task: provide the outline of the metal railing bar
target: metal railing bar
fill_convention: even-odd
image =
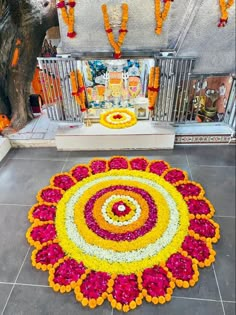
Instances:
[[[57,62],[53,61],[52,64],[54,71],[55,78],[55,82],[57,97],[57,104],[59,111],[60,115],[59,120],[63,120],[64,118],[63,109],[62,96],[60,94],[61,88],[61,80]],[[59,81],[60,83],[58,83]]]
[[[181,86],[180,103],[179,101],[178,117],[177,119],[178,123],[180,121],[180,117],[181,113],[184,109],[183,106],[184,108],[183,103],[183,97],[184,89],[186,74],[187,62],[185,59],[184,66],[183,77],[181,83],[182,83]]]
[[[177,76],[179,63],[179,60],[175,60],[171,61],[173,62],[172,80],[171,87],[170,100],[168,112],[168,121],[172,121],[173,108],[174,98],[175,88]]]
[[[180,87],[182,72],[183,62],[183,58],[181,61],[180,67],[180,71],[176,74],[178,74],[178,79],[177,77],[178,82],[177,89],[175,97],[175,101],[173,115],[173,122],[175,122],[176,118],[177,111],[178,105],[179,92],[181,85]]]
[[[163,113],[163,120],[165,121],[167,116],[166,115],[167,99],[169,87],[169,83],[170,65],[171,61],[169,58],[167,61],[167,65],[166,70],[167,70],[165,74],[165,84],[166,82],[165,87],[164,96]]]

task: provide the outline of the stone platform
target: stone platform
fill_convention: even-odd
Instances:
[[[71,128],[58,128],[55,139],[57,150],[68,150],[72,151],[83,150],[95,150],[140,149],[172,149],[174,146],[175,136],[175,132],[174,128],[168,125],[163,126],[151,121],[138,121],[137,124],[131,127],[122,129],[111,129],[103,126],[98,123],[94,123],[90,127],[82,126],[75,126]]]

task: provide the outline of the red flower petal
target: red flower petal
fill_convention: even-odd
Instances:
[[[172,170],[171,170],[164,176],[165,180],[173,184],[174,183],[179,182],[177,181],[183,180],[185,179],[185,175],[184,175],[183,171],[174,169]]]
[[[40,263],[45,265],[52,264],[52,265],[56,263],[59,259],[63,258],[65,255],[61,247],[57,244],[51,244],[44,246],[41,250],[40,249],[36,255],[36,263]]]
[[[122,201],[119,201],[115,203],[114,204],[112,208],[112,212],[116,215],[120,217],[127,215],[131,210],[131,208]],[[124,211],[120,211],[119,209],[119,205],[120,207],[121,205],[125,207],[125,210]]]
[[[92,174],[94,174],[101,173],[106,171],[106,161],[102,160],[95,160],[97,161],[92,161],[92,163],[90,165],[91,171],[92,169]]]
[[[212,238],[215,236],[216,230],[215,226],[210,222],[206,219],[193,219],[189,221],[191,222],[190,223],[189,230],[193,230],[194,232],[199,234],[200,235],[208,238]]]
[[[31,234],[30,234],[33,240],[42,243],[49,242],[47,241],[54,240],[56,237],[56,232],[54,224],[43,224],[45,225],[35,227],[32,229]]]
[[[42,189],[41,197],[44,201],[53,203],[57,203],[62,197],[62,194],[60,190],[59,189],[47,188],[43,190]]]
[[[126,159],[122,157],[115,157],[111,159],[108,163],[109,170],[110,169],[127,169],[128,167],[128,163]]]
[[[150,168],[150,172],[154,173],[158,175],[161,175],[164,171],[168,169],[168,165],[164,162],[166,161],[155,161],[157,162],[152,162],[149,167]]]
[[[210,213],[210,208],[206,201],[205,200],[201,200],[189,199],[187,202],[188,208],[190,213],[195,215],[198,214],[204,214],[206,215]]]
[[[142,158],[134,158],[136,159],[132,159],[130,162],[131,168],[134,170],[138,170],[145,171],[148,165],[148,161],[147,163],[146,159]]]
[[[167,272],[162,268],[157,266],[155,266],[152,268],[145,269],[142,276],[143,282],[142,284],[143,288],[147,290],[147,293],[153,297],[165,296],[167,292],[167,288],[170,287],[170,281],[167,276]]]
[[[65,7],[65,3],[66,2],[62,1],[58,3],[57,2],[57,6],[56,4],[57,8],[61,8],[60,9]]]
[[[89,168],[85,166],[79,166],[81,165],[77,166],[74,170],[73,168],[72,175],[77,181],[80,181],[85,178],[89,176]]]
[[[74,38],[76,36],[76,32],[68,32],[67,35],[67,37],[72,38]]]
[[[55,218],[56,211],[56,207],[51,205],[41,204],[37,206],[36,206],[33,211],[32,216],[35,218],[33,219],[38,219],[42,221],[48,221],[52,220],[52,222]]]
[[[197,240],[194,238],[190,236],[186,236],[184,241],[182,245],[183,250],[187,251],[188,254],[199,261],[202,262],[209,258],[210,254],[209,248],[207,246],[205,242],[201,240]]]
[[[70,188],[74,185],[75,185],[74,181],[67,175],[62,175],[64,174],[60,175],[59,175],[55,177],[53,181],[54,185],[55,186],[60,188],[64,190],[68,190]]]
[[[136,275],[132,274],[130,275],[119,275],[115,280],[112,293],[115,300],[123,305],[126,305],[133,301],[138,297],[140,292],[139,291],[138,286],[137,279]]]
[[[185,183],[187,184],[181,184],[176,187],[179,192],[184,196],[182,197],[195,196],[199,196],[199,195],[201,191],[201,189],[197,186],[195,184],[189,183]]]
[[[96,299],[102,295],[107,290],[108,286],[108,282],[110,278],[110,277],[107,273],[103,272],[96,272],[92,271],[86,278],[81,285],[80,289],[82,294],[87,298],[90,299]]]
[[[188,281],[192,279],[194,272],[192,266],[192,261],[190,258],[186,257],[185,257],[179,253],[177,253],[170,256],[166,264],[166,265],[171,272],[175,278],[185,281]]]
[[[73,259],[68,259],[58,266],[55,271],[53,281],[61,285],[68,285],[72,282],[74,281],[74,282],[78,281],[82,274],[84,274],[85,270],[83,263],[79,263],[77,262]]]

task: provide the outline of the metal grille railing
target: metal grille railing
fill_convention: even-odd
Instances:
[[[193,104],[189,98],[189,88],[193,78],[192,73],[194,62],[194,58],[178,57],[165,57],[155,56],[155,65],[160,67],[160,89],[154,115],[154,120],[161,122],[165,122],[177,124],[196,122],[196,117],[200,115],[201,111],[200,96],[198,96],[199,104]],[[82,70],[82,61],[72,57],[54,58],[40,58],[38,60],[40,71],[40,78],[43,94],[44,103],[49,119],[58,121],[83,122],[83,115],[72,93],[72,89],[70,79],[70,75],[72,71]],[[235,99],[236,81],[235,79],[229,99],[223,123],[231,127],[235,136],[236,118],[236,106]],[[196,90],[192,96],[194,100],[197,94]],[[205,78],[202,75],[202,80]]]
[[[72,91],[70,81],[70,75],[71,71],[75,71],[80,68],[80,62],[72,58],[38,58],[38,62],[40,70],[40,79],[43,92],[44,102],[47,112],[48,116],[51,120],[72,121],[82,122],[83,118],[79,105],[76,103],[75,99],[72,95]]]
[[[193,113],[190,113],[190,106],[188,97],[189,93],[189,89],[190,79],[192,72],[194,62],[194,58],[168,57],[161,57],[157,56],[156,59],[156,65],[160,67],[160,88],[157,102],[155,112],[154,119],[161,122],[184,123],[190,120]]]
[[[228,101],[227,108],[226,106],[226,111],[224,119],[224,122],[232,128],[232,136],[233,138],[236,134],[236,79],[234,79],[234,80],[230,94]]]

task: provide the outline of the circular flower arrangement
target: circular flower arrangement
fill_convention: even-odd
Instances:
[[[94,308],[108,299],[113,308],[127,312],[142,304],[143,299],[158,305],[170,301],[175,286],[186,288],[194,286],[199,277],[199,268],[210,266],[215,259],[215,252],[211,245],[219,240],[219,225],[212,220],[214,213],[213,205],[204,197],[204,191],[201,185],[189,180],[186,172],[176,168],[171,168],[167,162],[159,160],[149,161],[143,157],[131,159],[119,156],[108,159],[94,159],[88,165],[84,164],[77,165],[68,172],[55,175],[50,181],[50,185],[42,189],[37,196],[38,203],[31,208],[28,216],[32,225],[26,233],[28,241],[35,249],[32,254],[32,263],[36,268],[49,271],[49,285],[56,291],[63,293],[74,290],[76,299],[84,306]]]
[[[105,112],[100,115],[100,123],[105,126],[109,128],[118,129],[130,127],[136,124],[137,120],[135,114],[131,111],[127,109],[123,108],[120,109],[115,109],[109,110]]]

